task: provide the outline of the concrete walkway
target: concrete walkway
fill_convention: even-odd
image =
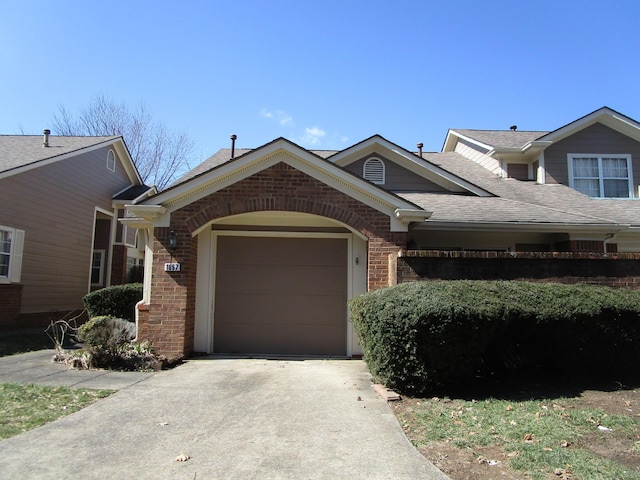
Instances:
[[[373,392],[366,367],[362,361],[221,359],[209,357],[190,361],[174,369],[153,374],[105,373],[91,379],[80,380],[77,371],[60,372],[59,365],[44,364],[42,376],[28,373],[31,367],[20,370],[15,364],[27,366],[45,358],[44,354],[32,353],[23,355],[24,362],[0,358],[0,381],[58,382],[80,387],[107,388],[121,382],[118,392],[80,411],[39,428],[0,442],[0,478],[47,479],[215,479],[422,479],[443,480],[447,478],[412,447],[386,403]],[[181,454],[186,461],[176,461]]]
[[[51,349],[31,352],[12,356],[0,357],[0,383],[26,383],[55,386],[66,386],[79,388],[119,390],[130,386],[151,377],[154,373],[138,372],[120,372],[104,370],[81,370],[71,369],[66,365],[52,362],[55,351]]]

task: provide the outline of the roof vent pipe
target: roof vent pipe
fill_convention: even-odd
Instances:
[[[233,159],[235,155],[235,142],[237,138],[237,135],[233,134],[230,136],[231,142],[231,159]]]
[[[422,159],[423,154],[423,150],[422,152],[423,147],[423,143],[418,143],[417,146],[419,155]]]
[[[49,137],[50,133],[51,133],[49,129],[44,129],[43,132],[44,136],[43,141],[43,148],[45,147],[49,147]]]

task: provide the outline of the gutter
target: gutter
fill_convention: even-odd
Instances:
[[[603,235],[612,235],[631,229],[630,225],[618,224],[594,224],[590,225],[580,224],[554,223],[531,223],[509,222],[458,222],[436,221],[427,221],[418,227],[424,229],[438,228],[452,230],[476,230],[480,229],[499,230],[543,231],[550,232],[561,232],[600,233]]]
[[[430,218],[433,212],[429,212],[424,210],[408,209],[403,209],[398,208],[394,212],[395,217],[399,220],[405,225],[412,223],[423,223]]]

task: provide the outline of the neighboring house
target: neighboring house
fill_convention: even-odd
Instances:
[[[141,200],[157,191],[144,185],[132,161],[122,137],[72,137],[52,136],[47,129],[43,136],[0,135],[0,306],[0,328],[12,328],[47,324],[83,308],[82,297],[92,290],[126,281],[127,274],[143,263],[144,254],[136,246],[137,232],[118,223],[117,218],[124,215],[124,205]]]
[[[362,353],[347,313],[346,300],[364,292],[419,278],[522,278],[538,280],[583,281],[640,288],[640,206],[637,177],[631,172],[640,171],[640,127],[637,122],[604,108],[554,132],[491,132],[450,130],[442,153],[411,152],[377,135],[341,151],[310,151],[281,138],[253,150],[223,149],[161,193],[128,206],[124,224],[138,229],[146,244],[144,299],[138,310],[138,333],[140,340],[150,340],[157,351],[172,357],[197,352],[265,354],[356,355]],[[595,192],[595,182],[620,196],[626,189],[608,182],[626,180],[630,185],[626,199],[591,199],[568,185]],[[604,173],[596,177],[595,163]]]

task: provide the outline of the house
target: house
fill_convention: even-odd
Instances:
[[[231,149],[222,149],[161,193],[128,205],[123,224],[138,229],[146,244],[144,297],[138,308],[138,339],[151,341],[158,352],[174,357],[195,352],[353,356],[362,353],[346,311],[347,298],[403,281],[440,278],[514,278],[598,283],[640,288],[640,202],[638,196],[640,165],[640,124],[606,107],[553,132],[449,130],[442,153],[412,152],[376,135],[340,151],[310,151],[281,137],[256,149],[235,149],[235,135]]]
[[[47,325],[83,308],[82,299],[89,291],[113,284],[124,283],[136,264],[142,265],[144,254],[136,246],[137,232],[117,222],[117,218],[124,215],[124,204],[137,202],[157,191],[144,185],[133,163],[122,137],[72,137],[54,136],[46,129],[43,136],[15,135],[0,135],[0,270],[0,328],[10,328]]]

